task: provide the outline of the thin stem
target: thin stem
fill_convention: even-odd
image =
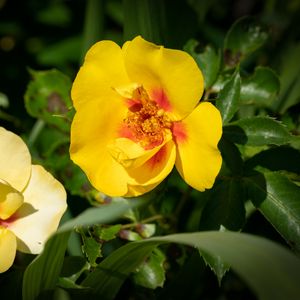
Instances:
[[[31,146],[34,144],[39,135],[43,129],[45,125],[45,122],[43,120],[39,119],[38,119],[33,126],[28,139],[28,145]]]
[[[141,222],[136,222],[128,224],[123,225],[122,228],[123,229],[131,228],[136,226],[140,224],[145,224],[158,220],[160,220],[166,218],[162,215],[155,215],[153,216],[152,216],[148,218],[146,218],[140,221]]]

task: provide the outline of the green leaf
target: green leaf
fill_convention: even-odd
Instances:
[[[264,238],[242,233],[228,232],[211,231],[205,232],[178,234],[152,238],[138,242],[129,243],[115,251],[102,262],[98,266],[82,283],[83,286],[90,287],[93,292],[93,297],[99,297],[106,300],[115,298],[119,289],[129,274],[147,257],[151,254],[152,250],[160,244],[169,243],[179,243],[195,247],[214,256],[218,256],[227,264],[231,266],[232,270],[239,274],[242,278],[253,290],[257,295],[259,299],[266,300],[297,299],[300,292],[299,282],[300,270],[300,261],[298,257],[282,246]]]
[[[205,262],[215,274],[217,276],[219,285],[220,286],[223,277],[230,268],[230,266],[223,261],[220,256],[216,256],[212,255],[204,250],[199,250],[200,254],[204,260]]]
[[[41,291],[53,289],[55,288],[63,263],[65,253],[67,246],[69,236],[68,232],[59,235],[55,235],[48,240],[42,253],[34,259],[32,263],[26,268],[23,279],[23,287],[22,291],[23,295],[23,300],[31,300],[35,299],[39,295]]]
[[[227,124],[233,117],[238,108],[239,104],[240,94],[240,76],[238,70],[232,75],[232,76],[229,81],[225,84],[223,88],[218,95],[216,102],[216,106],[220,111],[222,116],[223,124]]]
[[[73,64],[78,63],[80,57],[82,46],[82,35],[77,36],[65,37],[65,38],[55,43],[51,43],[51,45],[47,45],[47,47],[43,47],[36,55],[37,60],[40,65],[53,66],[66,69],[72,62]]]
[[[25,95],[25,104],[27,111],[31,116],[42,119],[47,123],[53,125],[66,132],[69,132],[70,122],[73,112],[71,111],[72,103],[70,98],[71,82],[67,76],[60,72],[53,69],[54,70],[42,71],[36,71],[30,70],[33,80],[29,83]]]
[[[83,236],[83,244],[82,249],[86,256],[88,260],[92,267],[96,267],[97,265],[96,260],[100,257],[102,257],[101,246],[93,237],[89,237]]]
[[[202,72],[204,77],[204,79],[205,85],[204,83],[205,89],[206,89],[210,88],[216,80],[217,78],[221,63],[221,57],[219,52],[218,54],[214,48],[210,46],[206,46],[206,47],[203,52],[198,53],[197,50],[198,45],[199,47],[199,42],[195,40],[191,39],[187,43],[184,47],[185,52],[186,51],[194,58]]]
[[[245,221],[244,194],[244,188],[242,182],[239,180],[232,179],[230,180],[226,180],[216,185],[216,187],[210,192],[209,199],[202,213],[202,216],[200,224],[201,228],[208,230],[215,229],[219,229],[221,225],[230,230],[237,230],[241,229]]]
[[[249,169],[257,167],[255,166],[260,166],[268,169],[274,171],[284,170],[300,174],[300,151],[286,146],[282,146],[280,147],[270,148],[255,155],[251,158],[246,161],[245,166]]]
[[[139,198],[139,201],[132,199],[132,203],[128,203],[108,204],[104,205],[99,208],[90,208],[77,217],[63,224],[52,237],[48,240],[42,253],[36,257],[36,258],[25,270],[23,282],[23,300],[33,300],[43,291],[49,289],[53,289],[58,281],[58,277],[62,268],[64,256],[66,249],[70,232],[75,226],[80,226],[89,225],[97,223],[107,223],[111,222],[119,217],[129,209],[142,204],[143,200]]]
[[[223,136],[222,137],[218,145],[222,155],[223,161],[230,170],[232,174],[239,175],[241,175],[243,171],[243,161],[241,157],[241,154],[238,148],[235,144],[228,140]]]
[[[265,43],[268,38],[268,34],[265,27],[258,23],[254,18],[250,17],[242,17],[234,23],[228,32],[225,38],[224,44],[225,58],[225,63],[230,66],[234,66],[238,64],[242,60],[250,54],[259,48]]]
[[[273,103],[273,101],[277,95],[280,89],[280,82],[278,77],[272,69],[264,67],[256,67],[254,74],[248,78],[247,78],[242,81],[241,94],[241,102],[244,104],[255,104],[259,106],[270,107]]]
[[[95,227],[96,235],[98,235],[100,239],[104,241],[108,241],[114,239],[121,229],[122,227],[122,225],[118,224],[107,227],[99,226]]]
[[[71,230],[77,226],[84,226],[93,225],[98,223],[103,224],[107,224],[121,216],[130,209],[139,205],[142,205],[146,201],[141,197],[139,198],[135,198],[125,201],[121,203],[104,204],[97,208],[90,208],[85,211],[75,218],[62,225],[58,230],[58,232],[63,232]]]
[[[141,245],[135,242],[133,242],[119,248],[101,262],[95,270],[91,273],[82,281],[81,285],[87,287],[91,287],[91,293],[94,297],[101,296],[101,299],[114,299],[119,289],[125,280],[129,275],[132,272],[148,257],[156,246],[161,243],[157,242],[151,242],[146,244],[141,247]]]
[[[279,71],[280,77],[281,88],[279,96],[273,103],[273,109],[277,112],[283,114],[287,109],[296,104],[299,103],[300,91],[300,64],[294,62],[300,61],[300,42],[296,43],[291,43],[282,53],[280,59],[281,63]]]
[[[268,220],[290,245],[292,247],[298,252],[300,252],[300,201],[299,203],[300,195],[300,187],[294,184],[284,176],[278,173],[268,172],[269,173],[262,174],[258,173],[255,175],[244,179],[248,188],[248,194],[255,206],[259,208],[259,209]]]
[[[165,256],[163,252],[157,248],[155,248],[148,258],[137,268],[133,275],[133,279],[135,283],[139,285],[147,288],[154,289],[158,287],[163,287],[165,280],[165,271],[164,266]]]
[[[273,119],[265,117],[249,117],[251,118],[246,118],[233,122],[228,126],[224,127],[224,136],[228,139],[235,143],[241,144],[245,144],[249,146],[261,146],[270,144],[279,145],[283,145],[288,143],[293,140],[293,136],[291,136],[286,127],[277,121]]]

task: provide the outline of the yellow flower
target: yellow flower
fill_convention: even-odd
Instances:
[[[222,124],[219,111],[211,104],[207,102],[198,103],[203,93],[203,76],[193,58],[183,51],[169,49],[147,42],[139,36],[131,41],[125,43],[122,48],[110,40],[96,43],[88,52],[83,65],[78,73],[73,85],[71,94],[76,112],[71,129],[71,142],[70,153],[72,160],[82,168],[95,188],[110,196],[137,196],[153,189],[170,173],[174,165],[184,180],[195,189],[202,191],[207,188],[211,188],[221,167],[222,159],[217,146],[222,133]]]
[[[13,263],[16,254],[16,250],[23,252],[36,254],[40,253],[46,240],[57,228],[60,220],[66,208],[66,193],[62,185],[55,179],[41,166],[31,164],[31,157],[27,147],[20,137],[11,132],[0,127],[0,273],[6,271]]]

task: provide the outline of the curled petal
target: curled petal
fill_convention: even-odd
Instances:
[[[165,48],[146,41],[139,36],[127,43],[123,47],[126,70],[129,77],[132,82],[136,82],[142,84],[151,98],[157,102],[159,106],[169,113],[169,116],[174,120],[180,120],[192,112],[199,101],[203,93],[204,82],[202,74],[196,63],[190,55],[182,51]]]
[[[9,229],[17,236],[17,249],[23,252],[36,254],[41,252],[46,241],[49,237],[57,228],[61,218],[67,207],[66,200],[66,193],[62,185],[49,173],[42,167],[37,165],[33,165],[30,181],[23,194],[24,196],[24,202],[20,209],[16,213],[18,218],[10,224]]]
[[[211,188],[220,169],[222,162],[222,158],[217,146],[222,134],[222,121],[219,111],[210,103],[205,102],[199,104],[193,112],[185,119],[181,122],[181,126],[177,126],[174,133],[173,133],[176,139],[177,147],[176,168],[184,180],[191,186],[199,191],[203,191],[208,188]]]
[[[12,187],[21,192],[24,188],[29,180],[31,169],[31,157],[29,151],[27,147],[21,138],[15,134],[1,127],[0,128],[0,179],[1,179],[9,183]]]
[[[129,182],[129,190],[127,196],[137,196],[151,190],[165,179],[169,174],[172,170],[174,166],[176,154],[176,148],[174,142],[171,140],[164,145],[160,150],[142,165],[140,167],[132,169],[128,169],[127,171],[131,178]]]
[[[14,261],[16,253],[16,248],[17,244],[15,235],[9,230],[8,229],[1,226],[0,227],[0,273],[2,273],[8,270],[12,265]]]

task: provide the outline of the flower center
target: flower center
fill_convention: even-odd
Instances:
[[[156,102],[150,99],[145,89],[141,86],[135,89],[132,94],[132,99],[129,100],[129,107],[128,111],[127,116],[123,121],[125,126],[129,131],[129,138],[137,142],[145,149],[151,149],[163,143],[166,134],[166,130],[170,130],[172,124],[168,117],[163,109],[159,108]]]

